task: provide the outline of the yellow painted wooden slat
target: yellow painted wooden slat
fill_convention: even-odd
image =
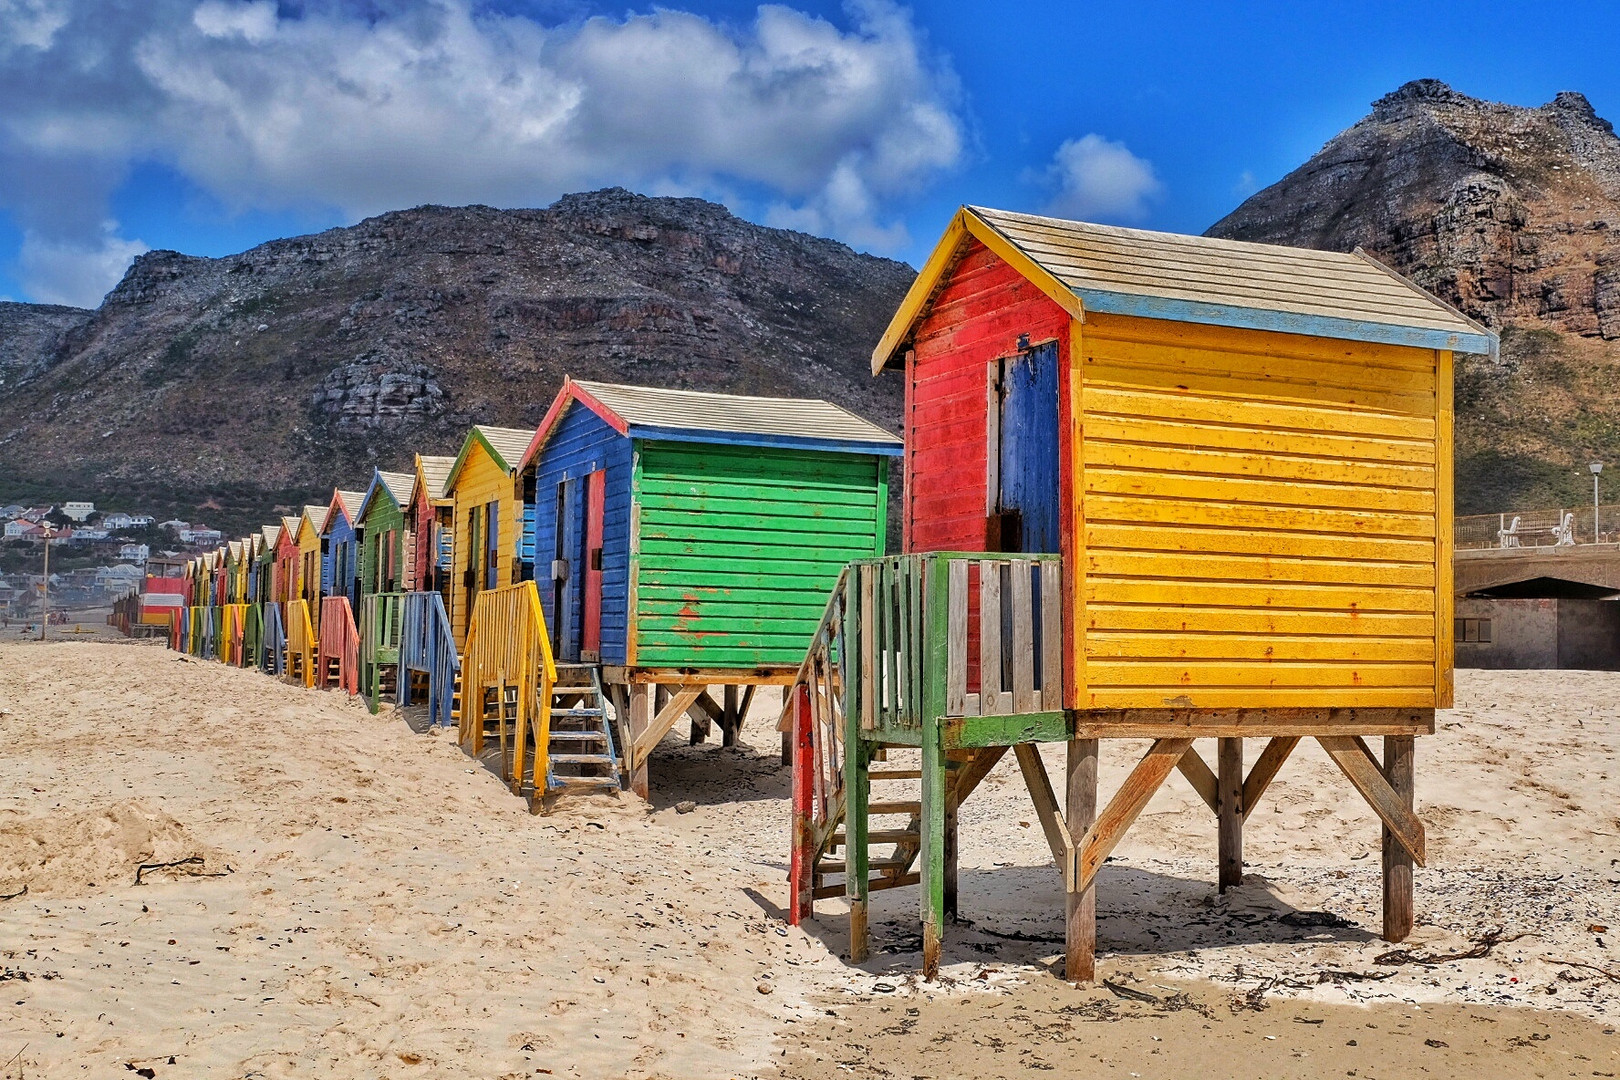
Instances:
[[[1323,407],[1315,404],[1268,401],[1238,401],[1227,398],[1203,397],[1168,387],[1133,385],[1102,385],[1088,382],[1083,387],[1082,398],[1086,416],[1113,415],[1160,418],[1205,423],[1221,423],[1289,431],[1433,440],[1434,424],[1432,418],[1395,416],[1382,413]]]
[[[1381,662],[1335,662],[1312,661],[1263,663],[1220,660],[1167,661],[1100,658],[1094,653],[1088,657],[1087,668],[1091,687],[1121,686],[1181,688],[1194,687],[1225,688],[1229,687],[1288,688],[1335,687],[1421,687],[1433,693],[1433,662],[1412,664]]]
[[[1085,529],[1086,550],[1156,551],[1293,557],[1367,559],[1433,566],[1433,540],[1333,535],[1315,533],[1208,527],[1163,527],[1143,528],[1135,525],[1088,523]]]
[[[1269,355],[1341,361],[1350,363],[1435,370],[1434,351],[1414,347],[1187,323],[1173,323],[1134,316],[1087,312],[1086,333],[1088,342],[1104,339],[1152,342],[1161,346],[1236,351],[1263,351]]]
[[[1166,417],[1121,416],[1097,414],[1085,418],[1085,438],[1121,442],[1154,443],[1175,447],[1243,451],[1266,454],[1314,455],[1348,461],[1382,461],[1427,466],[1434,463],[1434,441],[1385,436],[1377,438],[1208,423],[1192,423]]]
[[[1175,553],[1087,549],[1086,557],[1087,574],[1108,577],[1132,577],[1162,580],[1167,584],[1191,581],[1310,583],[1314,584],[1396,586],[1432,589],[1435,581],[1433,565],[1424,565],[1276,557],[1202,554],[1193,559]]]
[[[1334,458],[1266,454],[1253,452],[1186,448],[1100,440],[1088,429],[1084,447],[1084,464],[1090,466],[1150,470],[1162,473],[1247,477],[1433,490],[1434,474],[1432,467],[1352,461]]]
[[[1088,365],[1140,368],[1219,375],[1251,381],[1256,385],[1291,383],[1426,396],[1434,394],[1435,374],[1433,363],[1419,369],[1370,367],[1363,363],[1322,358],[1304,358],[1235,351],[1189,348],[1170,348],[1154,343],[1093,339],[1088,344],[1086,359]]]
[[[1087,637],[1088,659],[1103,661],[1114,659],[1308,661],[1377,661],[1432,665],[1435,655],[1434,642],[1427,638],[1390,638],[1343,636],[1259,636],[1219,633],[1129,632],[1092,632]]]
[[[1266,635],[1330,635],[1433,640],[1433,620],[1429,612],[1401,613],[1369,613],[1340,611],[1278,610],[1206,607],[1123,605],[1092,602],[1086,608],[1087,635],[1102,632],[1148,631],[1176,633],[1220,633]]]
[[[1433,687],[1403,688],[1216,689],[1208,688],[1091,688],[1084,698],[1085,708],[1106,709],[1222,708],[1307,708],[1320,709],[1343,708],[1435,708]]]
[[[1434,538],[1433,514],[1408,514],[1218,502],[1197,502],[1185,500],[1087,494],[1083,502],[1087,521],[1139,525],[1221,526],[1255,530],[1270,528],[1291,531],[1351,535]]]
[[[1438,403],[1438,422],[1436,428],[1436,460],[1441,463],[1438,489],[1443,495],[1436,505],[1436,567],[1435,636],[1437,644],[1434,685],[1436,708],[1452,708],[1454,692],[1453,673],[1454,651],[1454,531],[1452,493],[1454,489],[1453,424],[1453,354],[1448,351],[1439,351],[1437,356],[1441,387]]]
[[[1313,610],[1414,612],[1433,614],[1435,598],[1433,588],[1417,589],[1363,586],[1346,587],[1319,585],[1269,584],[1121,579],[1088,576],[1085,583],[1087,603],[1134,603],[1156,606],[1187,604],[1238,607]]]
[[[1102,362],[1086,357],[1082,376],[1087,386],[1110,387],[1180,393],[1187,396],[1229,399],[1237,403],[1254,402],[1298,405],[1326,409],[1380,413],[1411,417],[1433,417],[1435,395],[1376,390],[1362,391],[1330,386],[1287,383],[1261,383],[1253,380],[1207,373],[1128,367]],[[1325,430],[1338,430],[1334,425],[1326,425]]]
[[[1084,470],[1084,494],[1153,496],[1158,498],[1264,504],[1275,507],[1328,508],[1433,515],[1435,503],[1433,492],[1351,485],[1207,476],[1187,477],[1121,470],[1096,466]]]

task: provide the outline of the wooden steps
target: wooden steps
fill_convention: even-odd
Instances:
[[[874,785],[908,781],[917,798],[873,798],[867,803],[868,874],[868,892],[918,884],[919,875],[910,871],[920,849],[920,768],[896,768],[870,769],[867,776]],[[846,895],[847,859],[836,854],[848,845],[846,828],[839,826],[829,837],[815,866],[812,885],[814,899],[821,899]],[[902,827],[872,827],[871,818],[903,816],[907,819]],[[874,853],[871,848],[891,845],[892,849],[886,854]]]
[[[607,711],[607,703],[596,664],[557,663],[557,680],[551,689],[547,792],[582,792],[619,790],[623,775]]]

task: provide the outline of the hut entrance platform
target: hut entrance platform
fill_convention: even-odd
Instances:
[[[767,666],[747,669],[655,668],[606,665],[601,668],[601,681],[620,721],[620,739],[624,749],[623,762],[630,790],[643,799],[650,798],[649,762],[654,748],[684,719],[690,722],[690,744],[705,742],[718,726],[723,747],[736,746],[742,725],[759,687],[788,687],[799,677],[795,667]]]
[[[1357,708],[1090,710],[1063,707],[1063,564],[1059,556],[976,553],[930,553],[857,561],[844,570],[804,663],[792,679],[781,726],[794,740],[791,921],[812,917],[816,898],[847,897],[852,960],[866,959],[868,896],[875,889],[918,887],[925,977],[937,977],[946,918],[956,915],[957,823],[970,813],[973,791],[1011,748],[1066,889],[1066,973],[1072,982],[1090,981],[1095,971],[1095,876],[1171,771],[1180,771],[1207,805],[1217,829],[1221,891],[1241,883],[1243,824],[1302,738],[1315,738],[1383,823],[1384,937],[1402,941],[1412,929],[1413,865],[1425,863],[1424,828],[1413,812],[1414,737],[1434,733],[1433,709]],[[1119,789],[1102,802],[1098,790],[1098,742],[1108,737],[1153,740]],[[1065,742],[1068,759],[1061,791],[1053,789],[1037,744]],[[916,767],[898,767],[887,759],[896,747],[918,751]],[[1218,739],[1216,762],[1207,762],[1193,746],[1196,738]],[[1263,740],[1263,750],[1246,762],[1245,740]],[[679,708],[691,699],[689,686],[666,707]],[[1367,744],[1368,737],[1383,738],[1381,758]],[[661,711],[664,732],[675,721]]]

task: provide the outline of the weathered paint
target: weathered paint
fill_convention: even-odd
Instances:
[[[389,485],[382,478],[380,472],[375,472],[364,502],[360,527],[360,595],[403,591],[405,575],[406,516]]]
[[[524,475],[525,491],[532,491],[536,508],[534,572],[558,658],[570,661],[578,659],[578,636],[568,641],[561,636],[567,625],[583,626],[582,611],[567,619],[558,618],[560,605],[583,596],[583,589],[566,590],[568,582],[584,583],[589,563],[582,544],[558,546],[558,526],[561,515],[559,484],[582,480],[598,470],[606,472],[601,564],[601,662],[625,664],[625,635],[629,574],[629,532],[631,497],[631,441],[589,408],[568,399],[545,443]],[[554,582],[550,563],[560,555],[568,564],[567,580]],[[576,504],[583,512],[587,500],[578,499]]]
[[[360,572],[360,539],[358,522],[351,520],[349,509],[344,498],[335,492],[329,507],[325,531],[322,576],[322,596],[343,596],[349,599],[351,610],[358,603]]]
[[[1439,607],[1449,595],[1450,560],[1442,561],[1438,515],[1451,498],[1450,458],[1437,452],[1450,416],[1436,392],[1448,365],[1432,350],[1094,315],[1083,328],[1076,372],[1085,422],[1072,467],[1082,478],[1084,650],[1078,660],[1087,708],[1437,707],[1446,657],[1437,636]]]
[[[450,575],[450,618],[458,650],[464,648],[473,603],[478,592],[514,582],[521,510],[514,470],[494,454],[476,431],[468,434],[451,479],[451,497],[453,502],[452,547],[452,567]]]
[[[903,528],[906,551],[995,550],[1000,538],[989,536],[988,402],[993,391],[989,365],[1018,354],[1020,337],[1032,343],[1057,341],[1059,369],[1067,365],[1069,314],[976,240],[968,248],[916,333],[913,357],[907,362],[905,471]]]
[[[797,665],[819,622],[830,591],[847,561],[882,554],[887,509],[879,495],[885,484],[886,458],[875,455],[639,441],[634,513],[635,608],[631,628],[631,664],[652,667],[742,668]]]

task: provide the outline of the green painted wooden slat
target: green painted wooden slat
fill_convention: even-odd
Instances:
[[[759,523],[734,529],[716,528],[644,515],[642,523],[642,538],[644,543],[661,540],[671,540],[684,543],[699,542],[734,544],[739,536],[746,536],[752,545],[777,547],[793,550],[808,546],[826,551],[842,548],[858,551],[869,551],[871,542],[871,522],[862,523],[850,522],[847,528],[829,528],[834,522],[817,522],[817,527],[792,530],[766,527],[781,524],[780,519],[763,519]]]
[[[728,496],[744,497],[765,502],[781,500],[787,492],[803,491],[807,497],[830,503],[861,506],[875,505],[876,499],[872,491],[843,485],[803,483],[790,479],[784,479],[776,484],[726,485],[723,493]],[[698,491],[707,491],[709,486],[699,483],[669,482],[650,477],[644,479],[645,494],[697,496]]]
[[[761,520],[769,520],[774,517],[791,518],[809,523],[825,521],[836,523],[870,521],[876,500],[860,504],[834,504],[805,500],[802,492],[795,491],[792,497],[778,500],[749,499],[747,509],[736,510],[730,499],[721,501],[719,509],[707,509],[693,505],[695,500],[666,495],[650,496],[642,504],[645,513],[657,516],[660,520],[687,521],[697,520],[703,524],[748,527]],[[834,524],[834,529],[844,526]]]

